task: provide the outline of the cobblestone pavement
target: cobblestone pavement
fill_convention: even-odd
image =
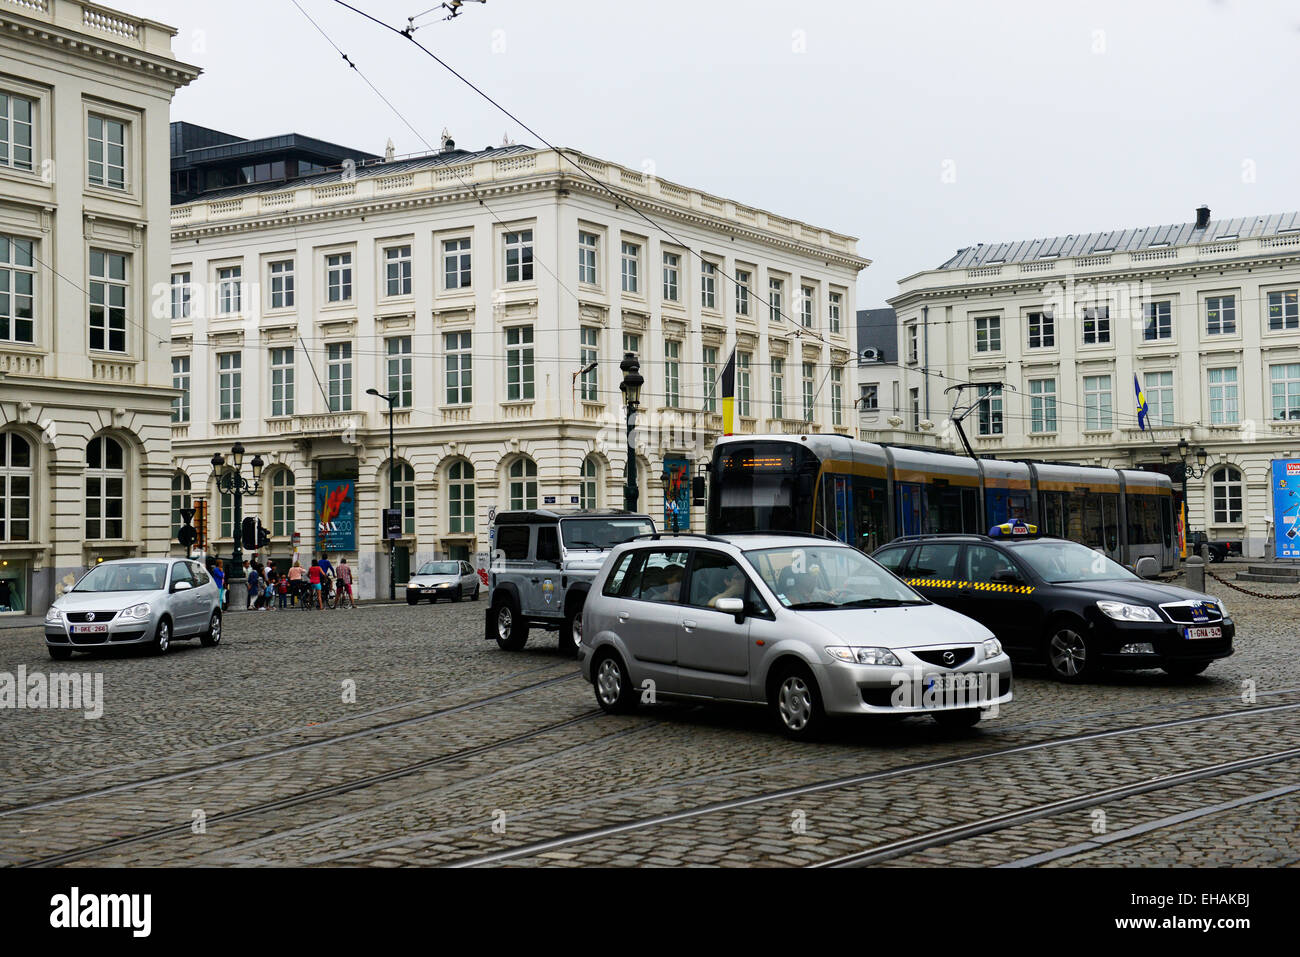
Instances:
[[[0,632],[0,674],[77,672],[103,675],[103,717],[87,721],[78,710],[0,710],[0,864],[396,865],[466,863],[499,854],[506,865],[804,865],[879,850],[899,840],[927,839],[886,861],[889,866],[982,866],[1298,865],[1300,856],[1300,756],[1285,753],[1300,744],[1300,670],[1295,603],[1224,593],[1238,624],[1237,654],[1195,679],[1180,682],[1157,672],[1117,675],[1087,686],[1062,686],[1032,667],[1017,667],[1016,701],[972,732],[946,732],[926,719],[841,723],[822,743],[787,742],[760,709],[663,704],[617,718],[595,712],[593,694],[550,634],[535,632],[524,652],[511,654],[482,639],[484,602],[435,606],[371,605],[354,611],[234,613],[218,649],[182,642],[165,656],[101,654],[52,663],[36,628]],[[994,831],[926,844],[937,829],[980,823],[1013,810],[1026,816]],[[1212,765],[1270,755],[1273,763],[1219,772]],[[1091,795],[1082,806],[1042,814],[1044,803]],[[1201,767],[1212,771],[1197,780],[1162,782],[1157,779]],[[1153,789],[1109,798],[1103,792],[1126,784]]]

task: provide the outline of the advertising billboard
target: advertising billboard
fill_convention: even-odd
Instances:
[[[316,549],[329,552],[336,551],[356,551],[356,492],[354,479],[324,480],[315,482]]]
[[[664,461],[664,470],[669,478],[664,504],[664,520],[662,528],[669,531],[690,531],[691,485],[690,461],[680,457],[667,457]]]
[[[1273,512],[1275,558],[1300,559],[1300,460],[1273,460],[1271,485]]]

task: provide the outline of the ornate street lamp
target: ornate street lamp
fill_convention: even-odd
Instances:
[[[220,452],[214,454],[211,461],[218,494],[224,493],[232,496],[233,508],[232,535],[233,539],[232,566],[227,573],[225,581],[229,596],[229,608],[245,610],[247,605],[246,578],[242,577],[242,499],[244,495],[255,495],[260,489],[260,480],[264,463],[259,453],[251,459],[252,483],[242,476],[241,471],[245,449],[238,441],[231,448],[229,464]]]
[[[1197,447],[1193,454],[1196,464],[1192,466],[1189,456],[1192,448],[1186,438],[1180,438],[1176,449],[1172,451],[1167,447],[1162,447],[1160,451],[1163,463],[1168,466],[1174,453],[1178,456],[1178,470],[1171,476],[1176,481],[1181,481],[1184,508],[1188,500],[1188,479],[1201,479],[1207,472],[1208,452],[1203,446]],[[1191,539],[1190,508],[1187,513],[1189,519],[1186,539]]]
[[[385,400],[388,404],[389,448],[390,474],[390,493],[389,512],[396,511],[395,485],[396,479],[396,466],[394,454],[393,413],[394,404],[397,398],[396,394],[384,394],[373,388],[368,388],[366,393]],[[389,581],[390,601],[395,599],[395,539],[389,538]],[[382,531],[387,535],[387,528],[381,523]]]
[[[625,511],[637,512],[638,491],[637,486],[637,469],[634,444],[635,419],[639,404],[640,392],[645,380],[639,373],[639,363],[635,353],[627,352],[619,365],[624,377],[619,387],[625,399],[627,428],[627,451],[626,482],[624,496]]]

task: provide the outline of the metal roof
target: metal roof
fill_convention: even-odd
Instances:
[[[1197,229],[1194,222],[1123,229],[1106,232],[1095,232],[965,247],[937,268],[952,269],[1104,254],[1111,252],[1129,252],[1155,248],[1162,248],[1300,232],[1300,211],[1270,215],[1211,220],[1205,229]]]

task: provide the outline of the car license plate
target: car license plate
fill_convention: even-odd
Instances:
[[[933,689],[943,692],[961,690],[970,691],[979,690],[982,674],[971,672],[927,676],[925,687],[927,691]]]
[[[428,595],[435,594],[436,590],[432,588],[421,588],[421,594]]]
[[[90,625],[81,625],[69,626],[70,633],[82,634],[105,633],[108,631],[108,624],[92,624]]]
[[[1205,627],[1188,627],[1184,629],[1186,639],[1209,639],[1222,637],[1222,630],[1220,626],[1209,626]]]

